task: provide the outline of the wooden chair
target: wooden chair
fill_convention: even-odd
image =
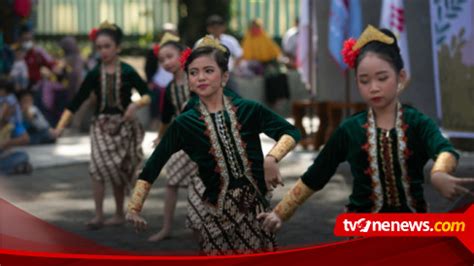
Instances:
[[[345,110],[348,110],[351,114],[362,111],[366,109],[365,103],[351,103],[349,104],[340,102],[328,101],[323,101],[321,102],[306,99],[292,102],[292,115],[295,121],[295,125],[300,131],[302,135],[302,139],[300,142],[304,149],[308,149],[310,145],[315,151],[328,140],[333,132],[342,120]],[[312,112],[319,117],[320,122],[318,130],[315,132],[306,132],[302,123],[303,117],[310,112]]]

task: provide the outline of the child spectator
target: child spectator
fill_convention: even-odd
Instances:
[[[11,150],[12,147],[23,145],[29,143],[29,137],[25,129],[22,124],[21,114],[19,111],[19,106],[14,95],[10,92],[14,89],[12,83],[5,79],[0,79],[0,174],[18,174],[31,173],[32,169],[27,153],[23,151]]]
[[[23,125],[28,133],[30,138],[29,144],[33,145],[38,144],[42,144],[53,143],[56,141],[55,137],[51,133],[51,129],[50,125],[45,118],[38,108],[33,104],[33,95],[28,91],[22,91],[18,97],[23,117]]]
[[[27,89],[29,81],[29,77],[27,63],[26,65],[25,57],[26,53],[25,50],[20,47],[17,47],[14,52],[15,56],[15,60],[13,64],[12,68],[10,72],[10,76],[14,83],[16,93],[17,92]]]

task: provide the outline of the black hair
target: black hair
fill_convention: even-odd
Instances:
[[[30,25],[24,24],[20,26],[20,30],[19,31],[20,35],[22,35],[26,33],[30,33],[34,31],[33,30],[32,27],[28,26]]]
[[[185,72],[188,72],[188,68],[191,63],[196,59],[203,56],[209,56],[214,59],[217,64],[223,73],[228,71],[228,65],[230,54],[228,48],[221,44],[226,50],[226,53],[221,50],[217,48],[209,46],[204,46],[194,49],[188,58],[185,64]]]
[[[210,26],[219,25],[225,25],[225,21],[221,16],[217,15],[212,15],[208,17],[206,21],[206,26]]]
[[[30,96],[33,97],[33,93],[31,91],[27,90],[23,90],[19,92],[18,92],[16,96],[19,101],[26,96]]]
[[[116,29],[107,28],[99,29],[96,35],[96,38],[101,35],[106,35],[110,37],[115,43],[118,47],[121,43],[123,38],[123,32],[120,27],[119,28],[116,24],[112,24],[115,28]]]
[[[178,50],[179,52],[183,52],[186,48],[187,47],[183,44],[179,42],[173,41],[168,41],[166,42],[162,45],[161,45],[160,49],[167,46],[172,46]]]
[[[3,90],[7,92],[7,94],[13,93],[15,89],[14,84],[9,78],[5,77],[0,77],[0,90]]]
[[[378,41],[374,41],[370,42],[361,48],[360,52],[356,59],[355,68],[356,73],[357,69],[360,63],[367,53],[370,52],[376,53],[380,58],[390,63],[398,74],[404,67],[404,63],[400,53],[400,50],[398,46],[397,39],[394,34],[390,30],[386,29],[380,29],[384,34],[394,39],[394,43],[390,44],[386,44]]]

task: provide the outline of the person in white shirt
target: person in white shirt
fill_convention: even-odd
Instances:
[[[299,26],[299,18],[295,18],[295,25],[286,31],[286,32],[283,37],[282,42],[282,46],[284,54],[289,58],[290,67],[291,66],[295,67],[297,51],[297,46],[299,31],[298,24]]]

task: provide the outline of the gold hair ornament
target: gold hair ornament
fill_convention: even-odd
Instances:
[[[168,32],[166,32],[161,39],[159,45],[161,46],[168,42],[179,42],[181,38]]]
[[[221,44],[219,40],[215,38],[210,35],[206,35],[197,46],[196,48],[209,46],[220,50],[225,53],[227,52],[227,49]]]

